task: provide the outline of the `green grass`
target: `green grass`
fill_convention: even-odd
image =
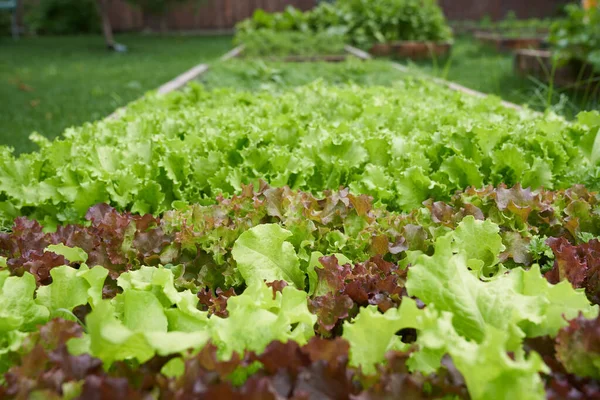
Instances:
[[[414,64],[424,71],[484,93],[496,95],[510,102],[527,105],[531,108],[542,111],[548,108],[571,119],[579,111],[599,108],[598,99],[593,99],[583,91],[563,90],[551,89],[548,84],[532,78],[515,75],[513,55],[509,53],[500,53],[493,48],[483,44],[470,37],[459,37],[455,41],[451,56],[443,60],[433,60],[418,62]]]
[[[105,117],[117,108],[126,104],[199,63],[212,61],[231,48],[231,37],[153,36],[128,34],[117,37],[117,41],[130,47],[127,54],[110,53],[106,50],[101,36],[52,37],[26,38],[16,41],[0,36],[0,144],[13,146],[17,152],[28,152],[37,147],[27,139],[30,133],[36,131],[49,138],[57,137],[67,128]]]

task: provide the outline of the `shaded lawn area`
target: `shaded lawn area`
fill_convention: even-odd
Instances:
[[[13,146],[18,153],[34,150],[37,146],[30,142],[28,137],[31,132],[36,131],[49,138],[57,137],[68,127],[103,118],[119,107],[128,103],[199,63],[211,61],[225,53],[231,46],[231,36],[152,36],[137,34],[118,35],[117,41],[128,46],[130,52],[123,54],[110,53],[106,50],[101,36],[54,37],[25,38],[15,42],[8,38],[0,37],[0,144]]]
[[[420,61],[414,64],[424,71],[484,93],[496,95],[508,101],[518,104],[527,104],[530,108],[542,111],[549,107],[556,112],[570,118],[582,110],[598,109],[598,99],[590,99],[584,91],[576,91],[552,88],[548,84],[533,78],[517,76],[514,71],[514,57],[512,53],[503,53],[496,51],[493,47],[482,44],[473,38],[464,36],[456,38],[451,56],[443,60]]]

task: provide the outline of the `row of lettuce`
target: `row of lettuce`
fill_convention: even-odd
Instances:
[[[316,192],[347,186],[353,193],[365,193],[394,210],[410,211],[429,198],[444,200],[457,190],[489,184],[521,184],[525,187],[559,189],[583,183],[591,189],[598,189],[598,144],[596,139],[600,118],[597,112],[581,113],[576,122],[571,123],[551,114],[538,117],[531,111],[505,108],[497,98],[478,99],[410,76],[385,86],[333,85],[320,81],[288,90],[249,91],[232,89],[209,90],[195,84],[183,92],[164,97],[153,96],[131,105],[120,119],[102,121],[67,130],[62,139],[50,142],[37,134],[31,137],[40,147],[40,151],[15,157],[8,148],[3,148],[0,160],[0,218],[7,229],[19,215],[31,216],[47,226],[80,221],[90,207],[101,202],[138,213],[159,214],[188,203],[210,203],[221,193],[232,194],[240,191],[243,184],[257,183],[262,179],[275,186]],[[362,68],[367,75],[372,67],[378,73],[382,68],[367,63]],[[336,66],[342,72],[348,65],[343,63]]]
[[[0,164],[0,214],[5,232],[0,235],[0,397],[31,398],[366,398],[576,399],[600,395],[600,356],[597,344],[599,290],[600,208],[597,190],[599,113],[582,113],[573,124],[551,114],[543,116],[504,107],[497,98],[478,99],[408,76],[383,86],[339,82],[334,77],[388,73],[382,64],[348,62],[330,66],[331,78],[299,86],[268,86],[273,90],[207,89],[197,84],[167,96],[150,96],[129,106],[119,120],[107,120],[68,130],[62,139],[49,142],[33,134],[41,150],[16,157],[4,148]],[[232,71],[249,71],[242,65],[231,65]]]
[[[321,398],[396,396],[414,393],[417,398],[513,398],[578,398],[599,395],[594,378],[600,377],[596,337],[600,283],[598,279],[598,198],[579,185],[561,192],[533,192],[518,186],[467,190],[447,202],[431,202],[409,214],[398,214],[373,205],[367,195],[355,196],[344,190],[321,197],[263,184],[258,190],[245,186],[242,194],[209,206],[191,206],[165,214],[163,218],[120,213],[106,205],[95,206],[87,215],[91,225],[69,225],[47,234],[37,222],[19,217],[13,230],[0,238],[5,270],[0,273],[3,352],[0,365],[7,372],[1,394],[74,397],[109,390],[117,398],[143,396],[159,389],[162,398],[198,396],[313,396]],[[400,378],[407,386],[398,387],[388,384]]]

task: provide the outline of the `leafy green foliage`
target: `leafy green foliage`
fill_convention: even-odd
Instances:
[[[349,36],[355,44],[366,48],[376,42],[388,42],[406,40],[429,41],[445,41],[451,39],[452,32],[447,23],[441,9],[435,0],[379,0],[375,1],[363,0],[338,0],[336,4],[343,9],[347,9],[353,18],[348,31]]]
[[[348,365],[348,343],[342,339],[328,340],[313,338],[305,345],[300,346],[295,342],[273,342],[261,353],[246,352],[228,361],[219,360],[216,347],[210,343],[195,355],[184,360],[180,358],[156,357],[141,365],[132,365],[118,361],[110,371],[103,371],[100,360],[86,355],[75,356],[68,353],[65,345],[70,339],[80,337],[84,329],[69,321],[54,319],[27,338],[31,351],[19,356],[19,365],[14,366],[6,376],[6,384],[0,387],[0,397],[24,396],[65,397],[90,397],[107,392],[114,399],[128,399],[159,394],[165,397],[215,397],[233,400],[242,396],[253,396],[257,398],[271,398],[276,394],[281,397],[301,396],[308,391],[321,398],[347,398],[353,395],[397,397],[409,393],[419,399],[432,399],[447,395],[462,399],[468,398],[460,376],[449,362],[436,376],[426,376],[416,373],[409,373],[405,366],[407,353],[394,353],[389,355],[390,364],[381,367],[378,379],[370,384],[360,385],[362,375]],[[390,384],[398,381],[405,382],[400,386]],[[171,372],[177,372],[176,376],[169,376]]]
[[[241,234],[236,241],[232,250],[232,255],[236,262],[241,275],[247,283],[267,281],[283,280],[298,288],[304,288],[305,275],[300,269],[299,260],[292,244],[286,240],[292,236],[292,232],[286,230],[275,224],[266,224],[257,226]]]
[[[496,99],[474,99],[407,77],[385,88],[317,82],[287,90],[245,91],[194,86],[166,97],[153,96],[131,105],[121,120],[91,124],[68,133],[66,139],[50,143],[36,137],[41,152],[15,158],[5,149],[0,164],[1,211],[7,225],[20,213],[38,218],[46,225],[18,216],[10,233],[0,233],[0,368],[5,374],[0,396],[86,398],[96,393],[165,398],[300,398],[308,393],[317,398],[540,398],[590,392],[591,386],[568,373],[596,377],[595,341],[578,342],[593,335],[598,314],[597,250],[600,225],[599,197],[580,185],[554,192],[539,187],[563,188],[583,180],[594,181],[600,152],[596,143],[600,118],[597,113],[583,113],[576,122],[507,109]],[[552,342],[557,350],[553,355],[531,344],[533,340]],[[554,256],[553,268],[543,276],[536,261],[549,263]],[[88,220],[80,225],[59,225],[64,221],[78,221]]]
[[[33,6],[29,5],[24,21],[29,29],[33,32],[40,34],[53,35],[64,35],[96,33],[100,31],[100,19],[98,15],[95,0],[42,0]]]
[[[410,40],[443,41],[451,39],[452,33],[445,19],[442,11],[435,0],[337,0],[334,5],[323,2],[313,9],[304,13],[289,6],[284,13],[267,13],[262,10],[257,10],[251,18],[242,22],[237,25],[238,34],[245,34],[263,30],[273,30],[277,32],[299,31],[304,32],[315,32],[332,31],[345,33],[350,43],[366,48],[377,42],[385,42],[403,40]]]
[[[563,20],[558,21],[552,25],[549,41],[557,53],[558,58],[564,61],[577,60],[589,64],[594,68],[595,72],[600,72],[600,9],[597,7],[592,7],[586,10],[579,5],[573,4],[569,4],[566,8],[568,16]]]

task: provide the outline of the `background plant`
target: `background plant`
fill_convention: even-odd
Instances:
[[[349,41],[353,44],[366,48],[377,42],[387,42],[397,40],[416,40],[443,41],[451,39],[452,33],[446,21],[442,11],[435,0],[339,0],[334,3],[321,3],[313,9],[304,13],[289,6],[284,13],[267,13],[261,10],[256,11],[252,17],[238,24],[236,28],[241,32],[264,29],[273,29],[277,31],[303,31],[318,32],[332,27],[347,33]]]
[[[100,31],[100,20],[97,11],[95,0],[42,0],[34,7],[30,8],[25,17],[25,22],[29,29],[35,33],[53,35],[63,35],[89,33],[95,33]]]
[[[556,53],[557,58],[564,63],[574,60],[591,65],[596,72],[600,72],[600,8],[596,7],[585,10],[585,9],[578,5],[571,4],[566,8],[567,16],[565,19],[558,21],[552,25],[549,41]]]

